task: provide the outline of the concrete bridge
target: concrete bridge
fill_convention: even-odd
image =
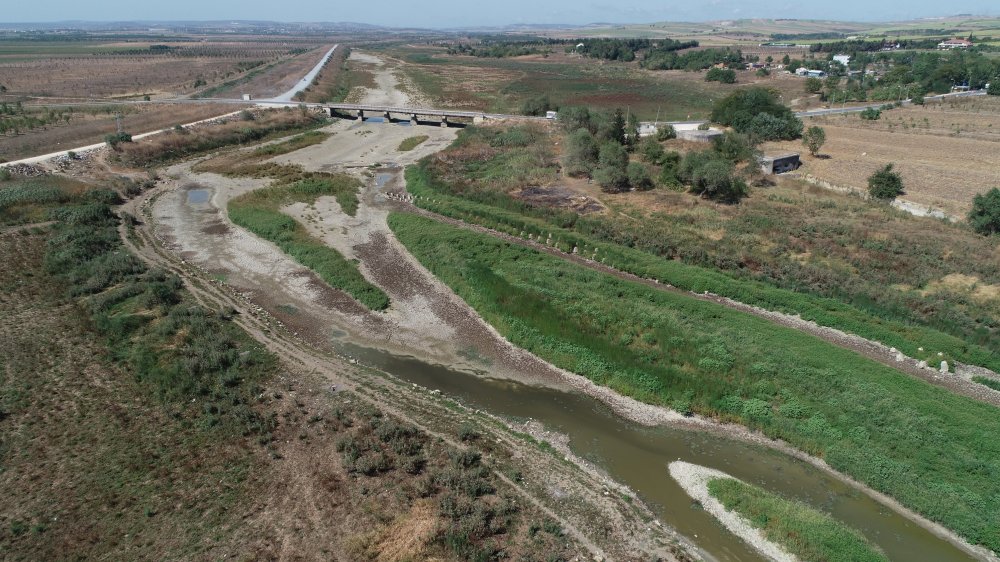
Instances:
[[[394,118],[399,121],[409,120],[414,125],[421,121],[439,121],[441,127],[446,127],[457,119],[470,120],[474,123],[479,123],[492,119],[516,119],[545,120],[545,117],[529,117],[520,115],[493,114],[477,111],[450,110],[444,109],[399,107],[379,105],[338,103],[339,104],[322,104],[329,112],[331,117],[335,117],[338,113],[354,115],[358,121],[362,120],[367,116],[375,116],[383,118],[387,123],[392,122]]]

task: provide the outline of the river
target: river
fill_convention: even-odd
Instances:
[[[667,464],[677,459],[721,470],[735,477],[807,503],[830,514],[862,533],[895,561],[930,560],[942,562],[975,560],[968,554],[858,490],[807,463],[766,448],[699,431],[666,427],[646,428],[622,419],[601,403],[585,395],[483,376],[380,351],[342,342],[337,344],[342,353],[411,383],[436,389],[468,406],[513,420],[535,419],[551,430],[569,436],[571,451],[607,472],[612,478],[634,490],[659,516],[661,521],[693,540],[708,556],[723,561],[759,561],[763,558],[720,525],[712,516],[700,509],[668,474]]]

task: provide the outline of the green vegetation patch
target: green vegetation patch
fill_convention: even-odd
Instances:
[[[972,380],[976,382],[984,385],[995,390],[1000,391],[1000,381],[990,378],[979,376],[974,376]]]
[[[229,216],[232,221],[259,236],[276,244],[286,253],[315,272],[328,284],[344,291],[371,310],[385,310],[389,305],[389,298],[382,290],[365,280],[355,263],[348,260],[340,253],[309,234],[305,227],[279,210],[282,206],[296,202],[313,204],[319,196],[335,196],[345,212],[352,216],[356,213],[358,205],[357,192],[361,183],[345,174],[321,179],[303,180],[293,184],[271,187],[254,191],[231,200],[228,207]]]
[[[860,533],[831,517],[800,502],[789,500],[738,480],[729,478],[719,478],[708,481],[708,492],[724,505],[727,510],[734,511],[750,521],[753,526],[763,530],[764,535],[770,540],[782,546],[801,560],[836,562],[888,562],[887,558],[873,547]]]
[[[296,151],[303,148],[321,143],[332,136],[332,134],[319,131],[310,131],[295,136],[287,140],[262,146],[253,151],[253,156],[261,156],[272,157],[285,154]]]
[[[403,140],[398,147],[397,150],[401,152],[406,152],[412,150],[430,138],[426,135],[419,135],[417,136],[409,137]]]
[[[1000,311],[994,302],[971,302],[968,295],[944,290],[924,291],[920,289],[957,271],[988,284],[1000,284],[1000,271],[994,263],[978,258],[992,251],[990,243],[964,229],[933,224],[881,207],[834,195],[820,195],[788,189],[767,193],[754,192],[737,208],[724,210],[677,199],[690,196],[663,194],[669,213],[630,205],[628,199],[611,199],[612,212],[581,215],[570,209],[528,203],[516,197],[516,188],[544,183],[555,177],[555,160],[548,156],[552,137],[537,134],[527,146],[507,147],[491,140],[504,134],[502,129],[483,130],[463,129],[454,145],[436,158],[426,159],[406,171],[408,189],[422,208],[515,235],[550,237],[561,250],[578,252],[633,274],[699,293],[706,291],[770,310],[799,315],[804,319],[874,340],[937,366],[942,359],[1000,369]],[[959,244],[971,250],[958,256],[951,250]],[[506,163],[521,158],[525,165],[512,169]],[[721,238],[706,238],[707,232],[720,232]]]
[[[643,401],[670,406],[679,403],[694,412],[747,425],[825,459],[831,466],[901,501],[905,505],[957,531],[971,542],[1000,548],[1000,478],[1000,418],[993,407],[954,394],[807,335],[722,306],[602,274],[556,257],[414,215],[392,214],[388,224],[413,255],[513,343],[563,368]]]

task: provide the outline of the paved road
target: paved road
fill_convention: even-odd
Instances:
[[[260,100],[266,102],[291,102],[296,94],[309,86],[332,56],[339,45],[334,45],[309,73],[287,92],[273,98]]]

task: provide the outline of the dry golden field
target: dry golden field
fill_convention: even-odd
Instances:
[[[863,121],[857,114],[807,119],[806,125],[820,125],[826,130],[827,141],[818,158],[804,154],[802,172],[844,188],[867,189],[867,176],[886,164],[891,162],[902,175],[906,192],[904,199],[961,217],[969,210],[973,196],[1000,185],[1000,98],[973,98],[885,111],[879,121]],[[804,151],[800,142],[769,143],[764,147],[766,152],[789,151]]]
[[[101,142],[107,134],[116,132],[117,128],[114,112],[107,112],[105,107],[91,113],[85,108],[75,108],[69,121],[51,125],[15,135],[11,134],[0,136],[0,161],[9,161]],[[123,129],[133,135],[205,119],[239,110],[243,106],[237,105],[203,104],[120,105]]]
[[[252,37],[198,38],[171,37],[158,44],[147,42],[51,42],[43,46],[11,40],[0,40],[0,85],[6,86],[8,95],[65,98],[159,96],[187,95],[245,78],[268,74],[265,84],[292,87],[283,82],[285,75],[291,75],[311,59],[313,65],[321,55],[317,50],[323,43],[317,39],[291,37],[270,39]],[[271,74],[272,67],[280,76]]]

